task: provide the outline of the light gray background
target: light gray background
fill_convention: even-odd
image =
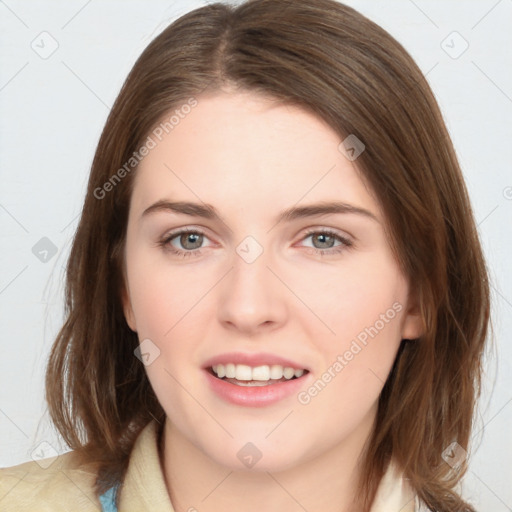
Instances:
[[[0,235],[0,322],[1,334],[0,467],[30,461],[33,450],[46,456],[67,451],[49,425],[43,398],[43,370],[53,340],[63,321],[63,272],[82,203],[93,154],[108,113],[122,83],[143,48],[175,18],[207,1],[140,1],[87,0],[30,2],[0,0]],[[491,351],[486,368],[484,395],[480,407],[480,418],[475,430],[470,470],[463,484],[463,495],[483,511],[512,511],[512,351],[510,337],[512,326],[512,274],[507,258],[512,248],[512,77],[510,51],[512,47],[512,0],[449,1],[445,0],[401,0],[385,2],[352,0],[346,2],[385,28],[406,47],[426,75],[439,102],[465,174],[481,236],[491,272],[497,357]],[[39,242],[46,236],[56,248],[54,256],[48,241]],[[58,43],[55,53],[47,54]]]

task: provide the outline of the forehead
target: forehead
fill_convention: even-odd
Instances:
[[[202,201],[221,207],[263,211],[288,207],[299,202],[328,201],[346,201],[371,210],[379,217],[378,205],[361,177],[354,162],[347,159],[338,149],[342,138],[320,118],[296,106],[286,105],[254,93],[219,93],[198,97],[195,107],[185,109],[174,116],[173,123],[168,122],[175,110],[163,117],[158,129],[149,134],[155,145],[142,160],[136,172],[131,206],[140,212],[150,203],[166,197],[171,199]]]

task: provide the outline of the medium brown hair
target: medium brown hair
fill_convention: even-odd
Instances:
[[[404,48],[387,32],[351,8],[332,0],[251,0],[236,7],[218,3],[199,8],[179,18],[150,43],[132,68],[108,117],[94,157],[86,197],[67,267],[66,300],[67,318],[53,345],[46,374],[46,397],[53,422],[71,448],[87,460],[99,463],[96,489],[99,494],[124,477],[133,443],[143,427],[154,418],[161,422],[166,416],[150,385],[143,364],[133,355],[139,339],[126,323],[122,308],[124,243],[135,167],[106,189],[105,184],[138,150],[156,123],[175,108],[206,91],[216,91],[228,85],[301,107],[324,120],[342,139],[352,133],[367,146],[355,163],[375,194],[385,214],[390,243],[417,299],[425,330],[418,340],[403,340],[391,372],[381,393],[375,426],[362,455],[362,477],[358,491],[362,511],[369,509],[391,456],[395,459],[420,499],[433,511],[474,511],[453,489],[468,468],[465,460],[457,473],[443,460],[442,452],[454,441],[468,450],[475,406],[480,393],[482,360],[489,320],[489,288],[487,271],[464,181],[442,116],[426,79]]]

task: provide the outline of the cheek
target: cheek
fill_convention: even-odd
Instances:
[[[348,412],[356,417],[366,413],[376,400],[389,374],[401,341],[401,325],[405,309],[407,294],[406,282],[391,259],[383,258],[342,271],[332,272],[329,286],[324,286],[323,293],[316,295],[315,311],[330,329],[330,334],[320,322],[316,321],[316,334],[312,335],[317,351],[322,354],[323,367],[319,369],[314,389],[306,393],[301,403],[310,403],[321,416],[322,409],[338,415],[331,418],[346,418]]]
[[[324,355],[324,366],[317,373],[311,386],[307,388],[297,397],[302,418],[307,418],[313,431],[321,429],[326,440],[338,437],[342,438],[357,430],[360,425],[376,410],[378,399],[394,362],[400,343],[400,307],[396,302],[394,309],[390,303],[383,309],[386,321],[379,318],[375,322],[375,315],[381,312],[380,308],[375,308],[365,316],[368,322],[364,322],[350,332],[343,332],[343,324],[342,320],[335,326],[339,331],[338,336],[329,342],[323,342],[321,347],[317,347]]]
[[[131,264],[128,268],[128,276],[130,288],[131,302],[139,333],[139,337],[146,337],[160,339],[170,336],[174,327],[191,312],[208,290],[208,286],[204,278],[199,279],[199,275],[185,271],[180,271],[179,265],[172,268],[161,261],[147,258],[142,253],[138,258],[135,253],[131,260]]]
[[[205,308],[208,303],[204,298],[214,283],[213,276],[210,284],[206,276],[182,270],[177,265],[173,268],[160,259],[148,258],[142,253],[133,254],[128,269],[132,306],[137,326],[139,341],[149,339],[158,347],[159,355],[146,369],[150,381],[161,403],[166,404],[167,410],[175,409],[179,401],[179,387],[174,377],[181,383],[199,364],[196,351],[204,337],[206,318],[213,314],[214,307]]]
[[[385,316],[387,336],[393,331],[395,336],[399,336],[399,310],[406,299],[407,285],[394,262],[388,255],[379,255],[379,257],[369,255],[356,258],[347,258],[347,264],[334,266],[315,266],[308,271],[295,276],[291,275],[288,280],[294,283],[294,292],[302,298],[313,314],[306,315],[311,327],[317,331],[310,337],[320,340],[328,340],[325,350],[328,354],[333,350],[344,350],[345,344],[360,334],[364,338],[365,329],[377,324],[377,329],[382,330],[381,315]],[[393,308],[394,303],[400,304]]]

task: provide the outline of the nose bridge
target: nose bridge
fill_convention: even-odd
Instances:
[[[265,323],[277,323],[282,321],[285,310],[282,293],[276,278],[267,266],[273,267],[270,259],[271,251],[265,249],[261,243],[252,236],[247,236],[236,247],[231,260],[231,270],[224,281],[219,308],[219,319],[223,322],[228,322],[244,330],[252,330]]]

